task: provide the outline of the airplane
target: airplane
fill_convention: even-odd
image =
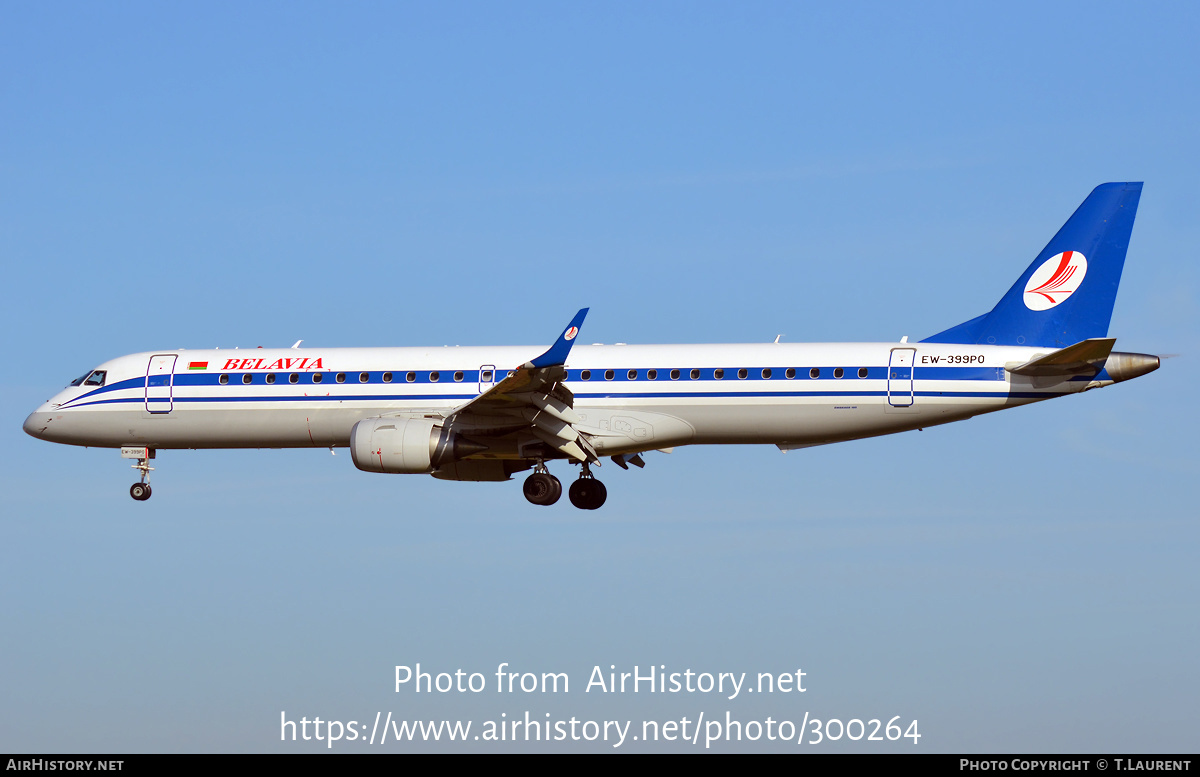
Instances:
[[[218,350],[164,350],[121,356],[88,371],[28,416],[23,429],[35,438],[72,445],[118,448],[142,477],[129,488],[133,500],[147,500],[156,451],[172,449],[349,447],[356,468],[375,473],[429,474],[444,480],[503,481],[532,468],[522,490],[530,504],[556,504],[564,489],[547,465],[561,460],[580,467],[568,497],[577,508],[595,510],[606,502],[607,488],[591,471],[606,457],[623,469],[645,466],[642,453],[700,444],[772,444],[785,451],[923,428],[1131,380],[1159,368],[1159,356],[1114,351],[1108,328],[1143,184],[1107,183],[1096,187],[990,312],[916,342],[788,344],[575,345],[588,309],[581,309],[547,350],[535,347],[345,348]]]

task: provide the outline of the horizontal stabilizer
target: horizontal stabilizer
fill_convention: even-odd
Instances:
[[[1008,372],[1020,375],[1033,376],[1068,375],[1100,371],[1116,343],[1114,338],[1095,338],[1088,339],[1045,355],[1040,355],[1029,361],[1015,366],[1005,366]]]

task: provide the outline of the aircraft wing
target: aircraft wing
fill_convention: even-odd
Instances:
[[[598,462],[596,451],[586,437],[574,427],[580,420],[573,408],[573,395],[564,384],[567,374],[565,363],[589,308],[579,311],[550,348],[539,356],[510,371],[505,378],[488,390],[448,414],[447,420],[460,422],[478,428],[519,431],[523,428],[551,447],[578,462]]]

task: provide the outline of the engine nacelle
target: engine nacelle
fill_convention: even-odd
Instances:
[[[435,468],[476,452],[486,450],[486,446],[462,440],[430,419],[384,418],[371,418],[356,423],[351,432],[351,456],[356,467],[367,472],[410,474],[430,473]]]

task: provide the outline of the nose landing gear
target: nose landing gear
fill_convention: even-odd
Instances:
[[[149,474],[154,468],[148,465],[148,461],[154,457],[155,450],[147,448],[122,448],[122,454],[123,458],[134,458],[138,461],[130,467],[141,472],[141,481],[130,486],[130,496],[136,501],[144,501],[150,498],[152,491],[149,481]]]

